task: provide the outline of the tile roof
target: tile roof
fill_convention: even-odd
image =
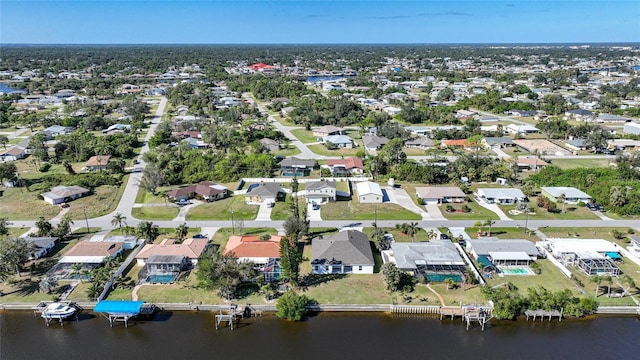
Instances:
[[[356,157],[348,157],[350,158],[340,159],[330,159],[326,160],[326,164],[329,166],[334,167],[339,165],[343,165],[346,169],[355,169],[353,168],[363,169],[364,167],[363,163],[361,159]]]
[[[180,244],[173,243],[173,240],[166,239],[159,244],[146,244],[136,257],[136,259],[145,259],[154,256],[162,255],[163,256],[184,256],[192,260],[194,259],[198,259],[207,246],[209,240],[205,238],[199,239],[190,238],[185,240]]]
[[[82,241],[77,243],[74,247],[64,254],[65,257],[78,256],[99,256],[108,257],[112,256],[120,251],[123,245],[123,242],[104,242],[100,241],[96,242],[90,241]]]
[[[233,254],[235,257],[242,258],[280,258],[280,242],[283,237],[278,235],[273,235],[267,240],[260,240],[259,236],[240,236],[236,235],[230,237],[224,250],[225,255]]]
[[[89,167],[90,166],[106,166],[111,157],[111,155],[100,155],[96,156],[93,156],[89,158],[85,165],[85,166]]]

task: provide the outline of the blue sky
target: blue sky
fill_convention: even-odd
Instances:
[[[402,1],[398,0],[376,1],[332,1],[328,0],[286,1],[248,1],[236,0],[214,1],[71,1],[0,0],[0,43],[77,44],[159,44],[163,43],[178,44],[343,43],[489,43],[640,42],[640,1],[524,1],[520,0],[502,1]]]

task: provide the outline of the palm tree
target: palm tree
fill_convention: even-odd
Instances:
[[[562,203],[562,213],[564,213],[566,201],[566,195],[563,193],[562,193],[557,197],[557,201]]]
[[[152,243],[159,235],[159,230],[158,226],[153,224],[153,222],[145,221],[141,221],[138,225],[136,230],[139,236],[143,237],[147,243]]]
[[[175,233],[176,231],[176,236],[178,240],[179,243],[182,243],[186,237],[188,233],[189,227],[185,224],[187,223],[183,223],[176,228]]]
[[[631,288],[635,288],[636,287],[636,283],[635,282],[632,278],[627,275],[625,275],[621,278],[621,282],[624,284],[628,285],[628,287],[624,289],[622,296],[623,298],[628,293]]]
[[[454,280],[450,278],[446,278],[445,281],[447,291],[448,290],[454,286],[455,284]]]
[[[93,301],[96,300],[102,291],[101,287],[98,283],[94,282],[89,285],[86,291],[86,295],[87,295],[89,299]]]
[[[594,275],[590,277],[590,280],[595,283],[596,283],[596,288],[595,295],[596,299],[598,297],[600,284],[601,284],[603,280],[601,276],[597,275]]]
[[[408,235],[412,238],[412,242],[416,241],[415,240],[415,236],[418,230],[419,230],[417,222],[412,222],[408,224],[407,229],[407,235]]]
[[[39,291],[44,293],[49,294],[58,286],[58,281],[54,278],[49,276],[45,276],[39,283]]]
[[[483,226],[487,226],[489,227],[487,236],[491,236],[491,233],[492,225],[496,223],[494,222],[496,221],[489,219],[485,221],[484,220]]]
[[[126,216],[125,216],[119,212],[117,212],[113,217],[111,221],[111,224],[114,226],[118,225],[121,231],[121,236],[123,232],[122,230],[123,224],[126,226],[127,225],[126,218],[127,220]]]

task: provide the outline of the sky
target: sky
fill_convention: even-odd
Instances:
[[[588,1],[565,0],[545,1],[458,1],[402,0],[354,1],[319,0],[252,1],[234,0],[164,1],[160,0],[136,1],[103,0],[83,1],[68,0],[63,1],[0,0],[0,44],[329,44],[462,43],[565,43],[640,42],[640,1],[620,1],[610,0]]]

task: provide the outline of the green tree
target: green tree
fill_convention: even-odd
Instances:
[[[598,275],[594,275],[590,277],[590,280],[596,284],[595,297],[597,298],[599,294],[599,292],[600,286],[603,280],[604,279],[600,276]]]
[[[401,272],[394,263],[389,262],[382,265],[381,270],[383,277],[384,282],[387,290],[392,292],[399,291],[402,279]]]
[[[89,286],[86,291],[86,295],[90,300],[95,301],[100,295],[103,289],[103,287],[98,283],[94,281]]]
[[[22,238],[12,238],[2,237],[0,240],[0,280],[4,280],[10,276],[10,274],[14,273],[18,276],[20,276],[20,268],[28,259],[32,251],[32,246]]]
[[[7,217],[0,217],[0,237],[5,236],[9,234],[9,229],[8,227],[10,224]]]
[[[38,230],[38,236],[43,237],[48,236],[50,235],[53,228],[52,224],[43,217],[40,217],[38,221],[35,224]]]
[[[17,168],[15,164],[11,162],[3,162],[5,163],[0,163],[0,185],[4,184],[4,179],[9,180],[15,179],[17,171]]]
[[[300,295],[293,291],[294,290],[289,289],[279,298],[276,304],[277,313],[276,313],[278,317],[292,321],[301,321],[306,313],[306,307],[309,303],[309,299],[304,295]]]
[[[58,285],[58,284],[57,280],[53,277],[49,276],[44,276],[39,283],[39,291],[47,294],[51,294],[51,293]]]
[[[256,271],[252,262],[241,262],[235,257],[231,255],[223,255],[209,248],[201,257],[198,263],[198,271],[196,275],[200,286],[206,289],[210,289],[217,288],[220,296],[230,301],[236,294],[237,288],[243,281],[247,281],[256,276]]]
[[[302,252],[300,250],[298,242],[293,240],[293,237],[285,236],[280,241],[280,260],[283,278],[287,279],[292,285],[297,286],[299,278],[299,267],[303,260]]]
[[[112,218],[111,223],[112,227],[117,225],[121,231],[121,235],[123,232],[122,228],[124,223],[124,226],[128,226],[126,221],[127,217],[122,214],[123,213],[117,212]]]
[[[74,223],[69,214],[65,214],[56,227],[56,228],[51,231],[52,235],[60,239],[61,240],[66,240],[71,233],[71,226]]]
[[[182,223],[182,224],[178,226],[175,230],[176,236],[178,240],[179,243],[182,243],[188,234],[189,228],[186,223]]]
[[[146,243],[152,243],[159,235],[159,227],[151,222],[147,221],[143,221],[138,224],[136,230],[137,234],[141,237],[145,239]]]
[[[563,193],[562,193],[558,195],[557,200],[559,202],[562,204],[562,213],[564,213],[566,202],[566,195]]]
[[[490,219],[486,219],[482,224],[482,226],[487,226],[489,227],[487,236],[491,236],[491,233],[492,227],[495,223],[495,221]]]
[[[624,290],[622,297],[626,296],[631,288],[636,288],[636,284],[634,280],[629,276],[627,275],[623,275],[620,280],[621,283],[627,285],[627,286]]]
[[[5,135],[0,135],[0,145],[2,145],[6,150],[6,146],[9,141],[8,137]]]

